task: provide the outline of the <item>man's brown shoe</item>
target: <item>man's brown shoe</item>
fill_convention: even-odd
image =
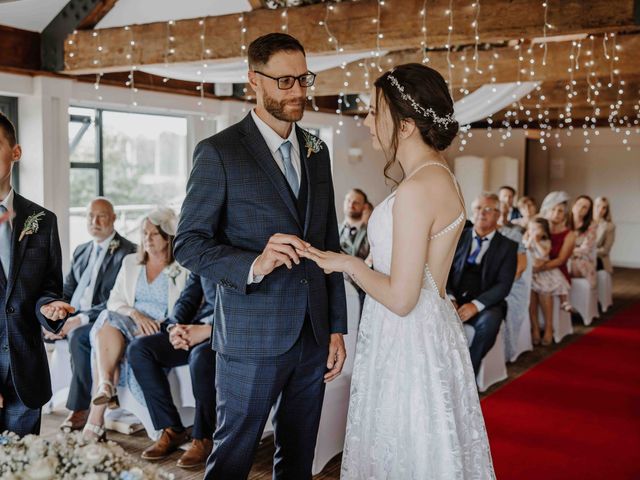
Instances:
[[[81,410],[79,411],[71,411],[70,413],[64,421],[60,426],[60,429],[66,432],[82,430],[87,422],[89,414],[89,410]]]
[[[182,444],[186,442],[188,437],[186,431],[180,432],[174,432],[171,428],[167,428],[162,431],[160,436],[156,442],[141,453],[141,458],[147,460],[160,460],[165,458],[173,452],[177,450]]]
[[[193,439],[189,448],[180,458],[177,462],[177,466],[186,469],[202,467],[205,463],[212,450],[213,443],[211,439]]]

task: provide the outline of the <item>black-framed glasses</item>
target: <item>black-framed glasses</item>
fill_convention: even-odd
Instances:
[[[255,73],[259,74],[266,77],[277,81],[278,88],[282,90],[292,89],[297,79],[298,83],[299,81],[300,86],[304,88],[313,86],[315,81],[316,74],[312,72],[308,72],[302,75],[296,77],[294,76],[290,76],[274,77],[264,73],[256,70]]]

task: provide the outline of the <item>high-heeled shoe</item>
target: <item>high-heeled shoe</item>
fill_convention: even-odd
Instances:
[[[92,405],[101,405],[110,404],[113,400],[116,395],[115,387],[112,382],[106,380],[99,383],[95,396],[92,399]]]
[[[553,342],[553,337],[549,338],[544,337],[541,342],[542,345],[545,346],[550,346]]]
[[[97,425],[87,422],[84,427],[82,431],[83,438],[87,440],[94,440],[98,442],[106,442],[106,434],[105,430],[103,426]]]

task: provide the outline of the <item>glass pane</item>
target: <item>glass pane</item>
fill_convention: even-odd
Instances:
[[[96,151],[97,131],[95,121],[95,110],[75,107],[69,107],[69,162],[93,163],[98,162],[96,155]]]
[[[91,239],[86,227],[86,207],[90,201],[98,195],[98,169],[76,168],[70,169],[70,252],[72,253],[78,245]]]
[[[187,178],[187,122],[185,118],[143,114],[105,111],[102,117],[103,128],[104,194],[114,203],[118,217],[117,230],[133,241],[137,241],[139,234],[138,229],[140,218],[157,205],[171,206],[178,211],[184,198]]]

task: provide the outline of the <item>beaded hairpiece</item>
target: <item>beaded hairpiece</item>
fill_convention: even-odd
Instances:
[[[446,127],[451,123],[456,121],[452,113],[445,116],[439,116],[432,108],[425,108],[417,102],[407,93],[405,93],[404,88],[399,82],[396,77],[390,74],[387,77],[391,84],[397,88],[403,100],[409,102],[415,111],[427,118],[429,118],[435,123],[442,127]]]

